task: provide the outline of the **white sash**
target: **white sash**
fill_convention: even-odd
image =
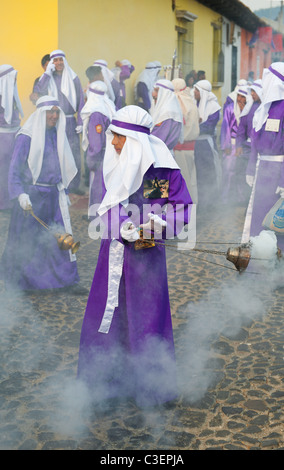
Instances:
[[[108,293],[106,305],[103,317],[98,332],[107,334],[111,325],[112,320],[115,308],[118,306],[119,289],[122,272],[124,257],[124,245],[116,239],[113,239],[110,244],[109,251],[108,283]]]

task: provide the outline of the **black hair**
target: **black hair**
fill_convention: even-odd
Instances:
[[[47,54],[43,56],[41,60],[41,64],[43,67],[46,63],[47,62],[51,61],[50,60],[50,56],[51,55]]]
[[[101,67],[99,66],[90,66],[85,70],[86,75],[90,81],[94,81],[93,80],[95,76],[100,74],[101,72]]]

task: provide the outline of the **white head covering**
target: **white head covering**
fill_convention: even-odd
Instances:
[[[81,111],[81,115],[83,123],[82,147],[85,152],[87,149],[89,144],[88,133],[88,125],[90,117],[92,113],[97,112],[102,114],[107,117],[110,121],[115,113],[115,106],[113,102],[108,98],[107,93],[107,86],[104,82],[100,81],[94,81],[89,86],[89,92],[87,101]]]
[[[188,92],[185,80],[181,78],[172,79],[172,83],[174,87],[174,91],[178,99],[182,112],[183,116],[184,130],[184,140],[194,140],[198,137],[199,133],[199,119],[198,110],[196,104],[192,97]]]
[[[4,115],[5,121],[9,124],[11,124],[12,116],[13,112],[14,100],[15,100],[17,107],[22,118],[24,116],[23,111],[19,97],[18,92],[16,79],[17,75],[17,71],[10,65],[5,64],[0,66],[0,87],[1,105],[4,109]]]
[[[248,86],[239,86],[237,90],[236,98],[234,102],[234,112],[238,126],[240,121],[240,117],[246,113],[246,105],[249,110],[253,102],[252,98],[250,94],[250,90]],[[242,112],[239,105],[237,101],[237,96],[239,95],[244,96],[246,100],[246,104],[243,109]]]
[[[59,119],[56,125],[57,131],[57,148],[59,159],[63,184],[66,189],[78,171],[75,162],[65,131],[66,125],[66,118],[64,113],[59,106],[58,100],[54,97],[46,95],[37,100],[36,105],[36,110],[29,118],[20,130],[17,135],[24,134],[31,138],[31,142],[28,160],[28,164],[33,177],[33,184],[36,183],[41,171],[45,144],[46,118],[46,111],[52,109],[53,106],[57,106],[60,111]]]
[[[260,105],[257,109],[254,115],[253,122],[253,127],[256,131],[260,130],[267,119],[269,110],[272,102],[282,100],[284,99],[284,62],[276,62],[272,63],[270,67],[263,70],[262,83],[263,90],[262,97],[262,101]]]
[[[200,93],[200,99],[198,107],[199,116],[202,120],[202,122],[206,122],[209,116],[221,109],[221,107],[218,102],[216,95],[212,92],[212,88],[211,83],[207,80],[201,80],[194,84],[194,87],[198,89]]]
[[[104,80],[105,84],[106,82],[109,98],[113,101],[115,101],[115,95],[111,83],[114,78],[114,73],[108,68],[108,64],[105,60],[101,59],[94,61],[93,65],[101,67],[102,72]]]
[[[62,75],[61,87],[61,91],[66,97],[73,108],[75,113],[77,107],[76,105],[77,101],[76,92],[74,81],[74,79],[77,75],[75,73],[70,67],[66,59],[65,54],[62,50],[54,50],[50,55],[50,62],[53,63],[53,59],[60,57],[63,57],[64,67]],[[58,93],[56,85],[52,74],[49,83],[48,94],[57,98],[58,98]]]
[[[262,80],[261,79],[255,80],[252,84],[247,87],[249,93],[247,99],[246,104],[241,114],[241,118],[249,113],[254,102],[254,101],[250,93],[251,90],[254,90],[257,94],[259,97],[261,101],[262,97]]]
[[[108,210],[112,207],[127,200],[132,194],[138,190],[142,183],[143,177],[147,170],[152,164],[156,168],[170,168],[177,169],[179,168],[172,155],[162,140],[150,134],[150,129],[152,125],[152,120],[150,115],[140,107],[134,105],[130,105],[119,110],[115,115],[106,133],[106,149],[104,158],[103,171],[106,193],[98,211],[99,215],[103,215]],[[112,132],[126,136],[126,141],[119,156],[111,143],[113,138]]]
[[[137,92],[137,86],[139,82],[145,83],[146,86],[148,90],[149,97],[150,103],[152,100],[152,93],[155,81],[156,81],[157,75],[157,64],[154,62],[148,62],[146,65],[145,69],[141,72],[137,79],[135,83],[134,90],[134,96],[136,101],[138,99]]]
[[[150,112],[153,120],[153,126],[168,119],[172,119],[175,121],[183,123],[183,117],[179,103],[176,95],[174,92],[174,87],[171,81],[164,79],[160,79],[155,83],[154,88],[159,88],[156,104],[152,98],[152,104]]]

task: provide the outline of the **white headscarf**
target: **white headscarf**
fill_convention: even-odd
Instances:
[[[1,105],[4,109],[4,117],[7,124],[11,124],[14,102],[14,98],[18,109],[22,118],[24,116],[22,106],[19,98],[16,79],[17,75],[17,71],[10,65],[5,64],[0,66],[0,87]]]
[[[284,62],[276,62],[272,63],[270,67],[263,70],[262,83],[263,91],[262,96],[262,100],[260,105],[257,109],[254,115],[253,122],[253,127],[255,131],[259,131],[267,120],[268,114],[271,104],[275,101],[284,100]]]
[[[183,117],[181,109],[176,95],[174,92],[174,87],[171,81],[164,79],[160,79],[155,83],[154,88],[159,88],[156,104],[152,98],[152,104],[150,112],[153,120],[153,126],[166,120],[171,119],[175,121],[183,123]]]
[[[177,169],[179,168],[172,155],[162,140],[150,134],[150,129],[152,126],[152,120],[150,115],[140,107],[134,105],[130,105],[119,110],[115,115],[106,133],[106,149],[104,158],[103,171],[106,193],[100,206],[98,211],[99,215],[102,215],[111,208],[118,204],[128,200],[129,196],[136,192],[142,184],[143,176],[152,164],[156,168],[170,168]],[[126,141],[119,156],[111,143],[113,138],[112,132],[126,136]]]
[[[36,105],[36,110],[29,118],[20,130],[17,135],[23,134],[29,136],[31,139],[30,149],[28,159],[28,163],[33,179],[33,184],[36,183],[41,171],[45,144],[46,120],[46,111],[51,110],[53,106],[57,106],[60,111],[59,119],[56,125],[57,131],[57,146],[62,178],[62,183],[66,189],[75,176],[78,170],[65,132],[66,122],[66,118],[64,113],[59,106],[57,98],[47,95],[45,95],[37,100]]]
[[[259,97],[261,101],[262,97],[262,80],[260,79],[256,80],[246,88],[248,88],[248,91],[254,90],[257,94]],[[241,117],[246,116],[250,111],[254,102],[254,101],[250,93],[249,94],[246,103],[246,104],[241,114]]]
[[[81,115],[83,123],[82,147],[85,152],[87,149],[89,144],[88,133],[88,125],[90,117],[92,113],[97,112],[102,114],[107,117],[110,121],[115,113],[115,106],[113,102],[108,98],[107,94],[107,86],[104,82],[100,81],[94,81],[89,86],[89,92],[87,101],[81,111]]]
[[[246,111],[246,105],[249,110],[253,102],[252,98],[250,94],[250,90],[248,86],[239,86],[237,92],[236,101],[235,99],[234,106],[234,112],[236,119],[238,125],[239,125],[240,119],[241,116],[245,115]],[[239,105],[237,101],[237,96],[239,95],[244,96],[246,100],[246,104],[243,109],[242,112]]]
[[[228,95],[235,103],[237,95],[237,90],[238,92],[239,87],[247,86],[248,84],[247,80],[243,79],[240,79],[235,87],[235,89]]]
[[[61,92],[65,95],[75,112],[77,107],[77,100],[76,91],[75,87],[74,80],[77,75],[70,67],[66,59],[65,54],[62,50],[54,50],[50,55],[50,60],[52,64],[54,59],[59,57],[63,57],[64,66],[61,83]],[[52,75],[49,82],[48,93],[49,95],[58,98],[58,92],[56,84]]]
[[[181,78],[172,79],[172,83],[174,87],[174,91],[178,99],[182,112],[184,120],[184,140],[194,140],[198,137],[199,133],[199,119],[198,110],[195,102],[192,97],[188,92],[185,80]]]
[[[101,67],[102,75],[103,73],[104,82],[106,83],[109,97],[112,101],[115,101],[115,95],[111,83],[114,78],[114,73],[108,68],[108,64],[105,60],[101,59],[94,61],[93,65]]]
[[[207,121],[208,117],[216,112],[221,109],[221,107],[218,102],[216,95],[212,92],[212,88],[211,83],[207,80],[201,80],[194,84],[194,87],[198,89],[200,93],[200,99],[198,107],[199,116],[202,120],[202,123]]]
[[[146,65],[145,69],[141,72],[137,79],[135,83],[134,90],[134,95],[136,102],[138,98],[137,93],[137,84],[141,82],[145,84],[147,88],[150,102],[152,101],[152,93],[155,81],[156,81],[157,77],[157,64],[154,62],[148,62]]]

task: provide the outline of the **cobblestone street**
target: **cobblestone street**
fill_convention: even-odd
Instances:
[[[240,243],[245,211],[244,207],[235,207],[230,210],[221,210],[198,219],[197,246],[202,252],[175,251],[168,246],[167,255],[169,285],[179,378],[180,396],[178,400],[159,408],[141,409],[132,401],[104,403],[100,406],[83,406],[84,392],[76,382],[76,374],[80,334],[87,296],[71,296],[64,292],[23,293],[9,299],[2,283],[0,292],[1,306],[0,421],[0,448],[7,450],[257,450],[284,450],[284,332],[283,311],[284,287],[273,284],[268,273],[258,277],[247,273],[239,274],[225,256],[206,252],[212,250],[226,251],[230,245]],[[88,238],[88,222],[83,217],[86,213],[87,197],[72,196],[71,217],[75,241],[80,239],[81,245],[77,257],[81,285],[90,288],[98,254],[99,242]],[[0,221],[2,249],[5,243],[10,216],[8,212],[0,213]]]

